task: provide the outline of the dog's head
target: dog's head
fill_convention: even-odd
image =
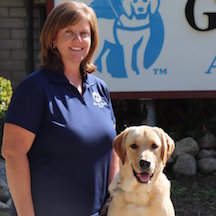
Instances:
[[[153,14],[155,13],[159,6],[159,0],[123,0],[122,4],[125,11],[128,17],[129,17],[134,14],[135,15],[144,15],[148,13],[148,11]]]
[[[175,147],[174,142],[163,130],[157,127],[143,126],[135,126],[126,128],[123,132],[116,137],[113,143],[114,148],[121,160],[124,167],[124,163],[130,170],[136,178],[138,182],[143,183],[149,183],[154,175],[162,171],[168,159],[171,155]]]

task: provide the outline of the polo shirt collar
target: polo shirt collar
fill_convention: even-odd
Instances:
[[[64,74],[63,72],[59,71],[48,71],[49,78],[52,79],[50,80],[56,83],[67,83],[68,81],[68,80]]]
[[[48,73],[49,77],[53,82],[58,83],[69,83],[69,81],[65,75],[62,71],[58,71],[54,72],[53,71],[49,71]],[[83,81],[83,85],[87,88],[88,88],[96,83],[95,82],[95,81],[91,79],[90,78],[89,74],[86,73],[86,74],[82,76]]]

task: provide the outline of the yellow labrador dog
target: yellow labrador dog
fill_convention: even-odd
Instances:
[[[115,177],[109,188],[111,199],[108,210],[108,216],[171,216],[175,216],[174,208],[170,196],[170,182],[163,173],[163,170],[168,159],[171,155],[175,146],[174,141],[161,129],[157,127],[143,126],[136,126],[132,127],[129,127],[116,137],[113,144],[115,150],[121,160],[119,173]]]

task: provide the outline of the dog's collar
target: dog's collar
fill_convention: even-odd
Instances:
[[[120,181],[119,183],[118,181],[117,186],[113,191],[110,195],[109,193],[109,199],[108,197],[109,202],[111,202],[113,198],[113,194],[114,194],[119,191],[122,191]]]
[[[150,24],[142,25],[144,26],[132,27],[134,26],[129,27],[118,24],[118,22],[116,22],[116,28],[123,30],[130,31],[138,31],[146,29],[150,27]]]

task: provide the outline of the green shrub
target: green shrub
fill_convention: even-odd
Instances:
[[[0,77],[0,144],[1,146],[2,136],[3,124],[5,115],[9,105],[12,94],[12,88],[10,80],[8,80],[2,77]]]

